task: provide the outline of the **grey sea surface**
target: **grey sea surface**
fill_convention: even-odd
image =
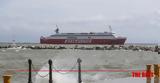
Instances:
[[[59,50],[53,49],[37,49],[33,50],[29,49],[0,49],[0,77],[1,75],[0,82],[4,81],[3,80],[2,77],[4,73],[8,71],[12,73],[12,76],[11,83],[27,83],[28,81],[28,72],[19,70],[27,70],[28,68],[28,59],[32,59],[33,63],[34,69],[39,70],[47,70],[48,68],[48,60],[51,59],[53,60],[53,64],[54,68],[61,70],[64,69],[70,69],[76,64],[77,58],[81,58],[82,60],[82,70],[134,70],[145,70],[146,68],[146,64],[158,64],[160,63],[160,59],[159,55],[155,52],[146,51],[116,50],[88,50],[68,49]],[[142,78],[135,78],[131,77],[131,72],[127,72],[121,71],[123,72],[83,72],[82,75],[82,79],[83,83],[117,83],[122,81],[122,83],[129,83],[127,82],[133,83],[131,82],[135,80],[138,82],[136,83],[141,83],[146,79]],[[53,72],[53,79],[54,83],[77,83],[77,72]],[[33,72],[33,83],[47,83],[48,81],[48,75],[47,77],[48,72],[44,72],[38,71],[40,72]],[[73,69],[77,69],[77,65],[76,67]]]

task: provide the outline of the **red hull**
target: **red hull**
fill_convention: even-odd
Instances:
[[[40,41],[41,44],[101,44],[105,45],[103,44],[110,45],[123,45],[125,43],[126,39],[127,38],[122,38],[108,39],[51,39],[41,38]]]

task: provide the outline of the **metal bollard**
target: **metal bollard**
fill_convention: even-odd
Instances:
[[[4,75],[3,78],[4,79],[4,83],[12,83],[10,82],[11,80],[11,75]]]
[[[50,83],[54,82],[52,80],[52,62],[51,58],[48,62],[49,66],[49,83]]]
[[[32,61],[31,59],[28,59],[29,67],[29,71],[28,75],[29,73],[28,77],[29,75],[28,79],[28,83],[32,83],[32,73],[31,69]]]
[[[77,59],[78,65],[78,83],[81,83],[82,82],[81,77],[81,64],[82,60],[79,58]]]

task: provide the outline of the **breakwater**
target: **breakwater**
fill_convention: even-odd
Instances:
[[[17,43],[16,46],[12,46],[14,45],[7,43],[9,44],[0,44],[0,49],[14,48],[21,48],[36,49],[73,49],[88,50],[125,50],[140,51],[147,51],[158,52],[159,54],[160,50],[160,46],[156,45],[134,45],[130,44],[126,45],[128,44],[124,45],[61,45],[45,44],[25,44]]]

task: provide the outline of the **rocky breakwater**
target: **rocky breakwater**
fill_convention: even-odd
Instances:
[[[72,49],[87,50],[124,50],[139,51],[147,51],[158,52],[156,53],[160,54],[160,47],[157,45],[148,46],[146,45],[147,46],[143,45],[142,46],[140,45],[60,45],[44,44],[27,44],[29,45],[24,44],[24,46],[22,43],[21,45],[17,45],[17,47],[20,47],[30,49]],[[11,45],[7,45],[9,44],[5,45],[0,45],[0,49],[4,49],[11,48]]]

